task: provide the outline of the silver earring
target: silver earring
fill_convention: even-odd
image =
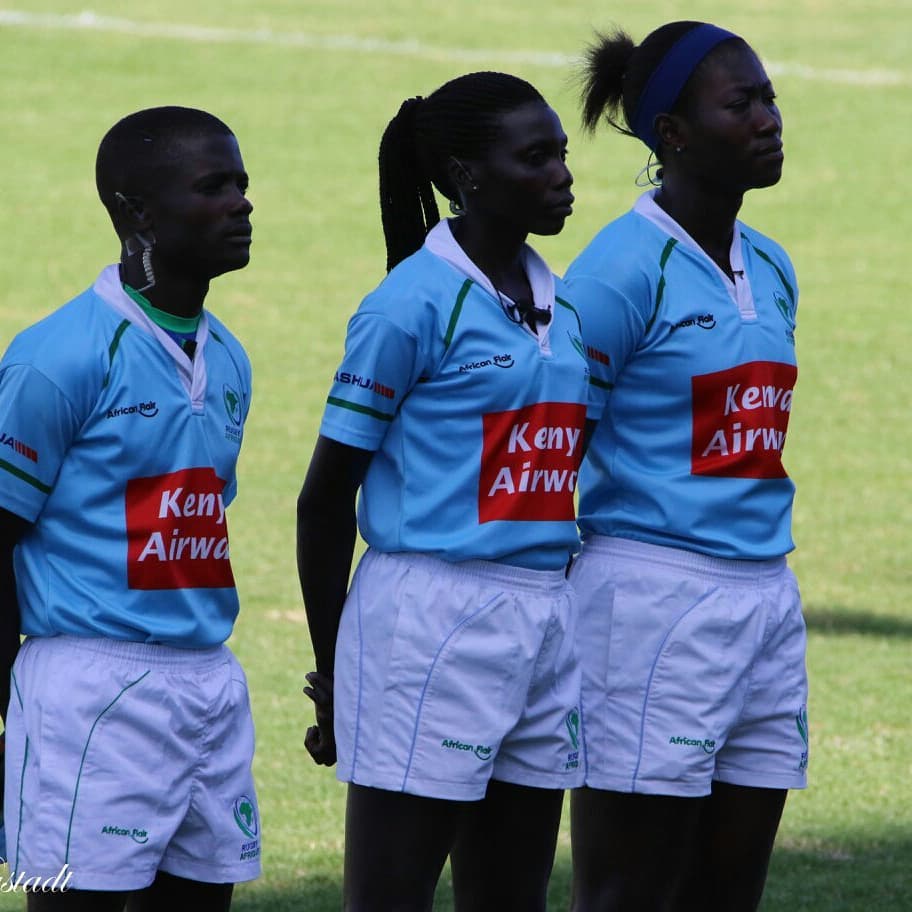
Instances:
[[[675,152],[680,154],[683,150],[684,149],[680,146],[676,146],[675,148]]]
[[[646,164],[638,173],[635,179],[635,184],[637,187],[644,188],[651,186],[657,187],[661,186],[662,168],[661,164],[655,156],[655,152],[651,150]]]

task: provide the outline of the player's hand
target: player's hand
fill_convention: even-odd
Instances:
[[[333,729],[333,678],[316,672],[310,672],[305,676],[308,684],[302,691],[313,701],[315,707],[316,725],[310,726],[305,734],[305,747],[317,765],[333,766],[336,761],[336,748]]]

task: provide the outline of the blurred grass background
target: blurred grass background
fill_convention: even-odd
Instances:
[[[3,113],[0,281],[0,349],[16,332],[82,290],[117,253],[117,242],[94,190],[94,157],[101,135],[122,115],[147,106],[174,103],[206,108],[226,120],[239,139],[251,180],[255,245],[249,268],[214,282],[207,304],[244,340],[254,364],[254,406],[242,454],[240,495],[231,513],[232,555],[244,607],[231,644],[248,670],[258,731],[257,771],[264,831],[264,877],[235,891],[239,912],[328,911],[339,907],[344,787],[309,761],[302,744],[311,711],[300,691],[312,660],[294,568],[294,506],[350,312],[383,275],[384,254],[376,190],[376,151],[381,131],[404,97],[427,93],[451,76],[477,69],[504,69],[533,81],[564,119],[578,203],[562,235],[535,244],[559,273],[603,223],[630,207],[638,192],[632,181],[645,160],[642,144],[604,131],[592,139],[579,135],[574,62],[596,28],[620,24],[638,40],[662,22],[684,18],[710,20],[745,35],[768,66],[785,120],[786,171],[778,187],[748,195],[741,217],[782,243],[795,261],[801,292],[798,333],[800,372],[785,461],[798,486],[793,564],[802,585],[810,633],[811,789],[789,797],[762,908],[831,912],[908,910],[912,904],[912,724],[912,610],[909,606],[912,442],[907,388],[912,380],[912,319],[907,308],[910,221],[903,183],[912,140],[912,4],[907,0],[764,0],[737,8],[716,0],[609,5],[583,0],[468,0],[435,6],[400,0],[163,1],[125,11],[122,3],[21,0],[0,7],[0,109]],[[566,908],[569,895],[569,830],[565,816],[552,885],[552,908]],[[0,893],[0,909],[22,908],[22,898]],[[437,907],[452,908],[444,878]]]

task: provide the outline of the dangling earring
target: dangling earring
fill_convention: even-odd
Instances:
[[[465,209],[461,202],[457,200],[451,199],[449,202],[449,209],[451,213],[455,216],[460,216],[465,213]]]
[[[654,150],[650,150],[646,165],[639,171],[635,179],[635,184],[637,187],[644,188],[651,186],[658,187],[662,185],[662,165],[655,156]]]

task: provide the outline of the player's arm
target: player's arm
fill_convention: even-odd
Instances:
[[[308,730],[305,745],[318,764],[332,765],[335,761],[335,746],[332,734],[332,680],[337,634],[352,565],[357,530],[356,498],[373,452],[337,442],[320,435],[297,504],[297,565],[317,670],[309,675],[305,693],[315,702],[318,725]]]
[[[20,640],[20,620],[13,566],[13,551],[15,546],[29,527],[29,523],[20,517],[0,507],[0,713],[5,723],[10,694],[10,673],[19,648]]]

